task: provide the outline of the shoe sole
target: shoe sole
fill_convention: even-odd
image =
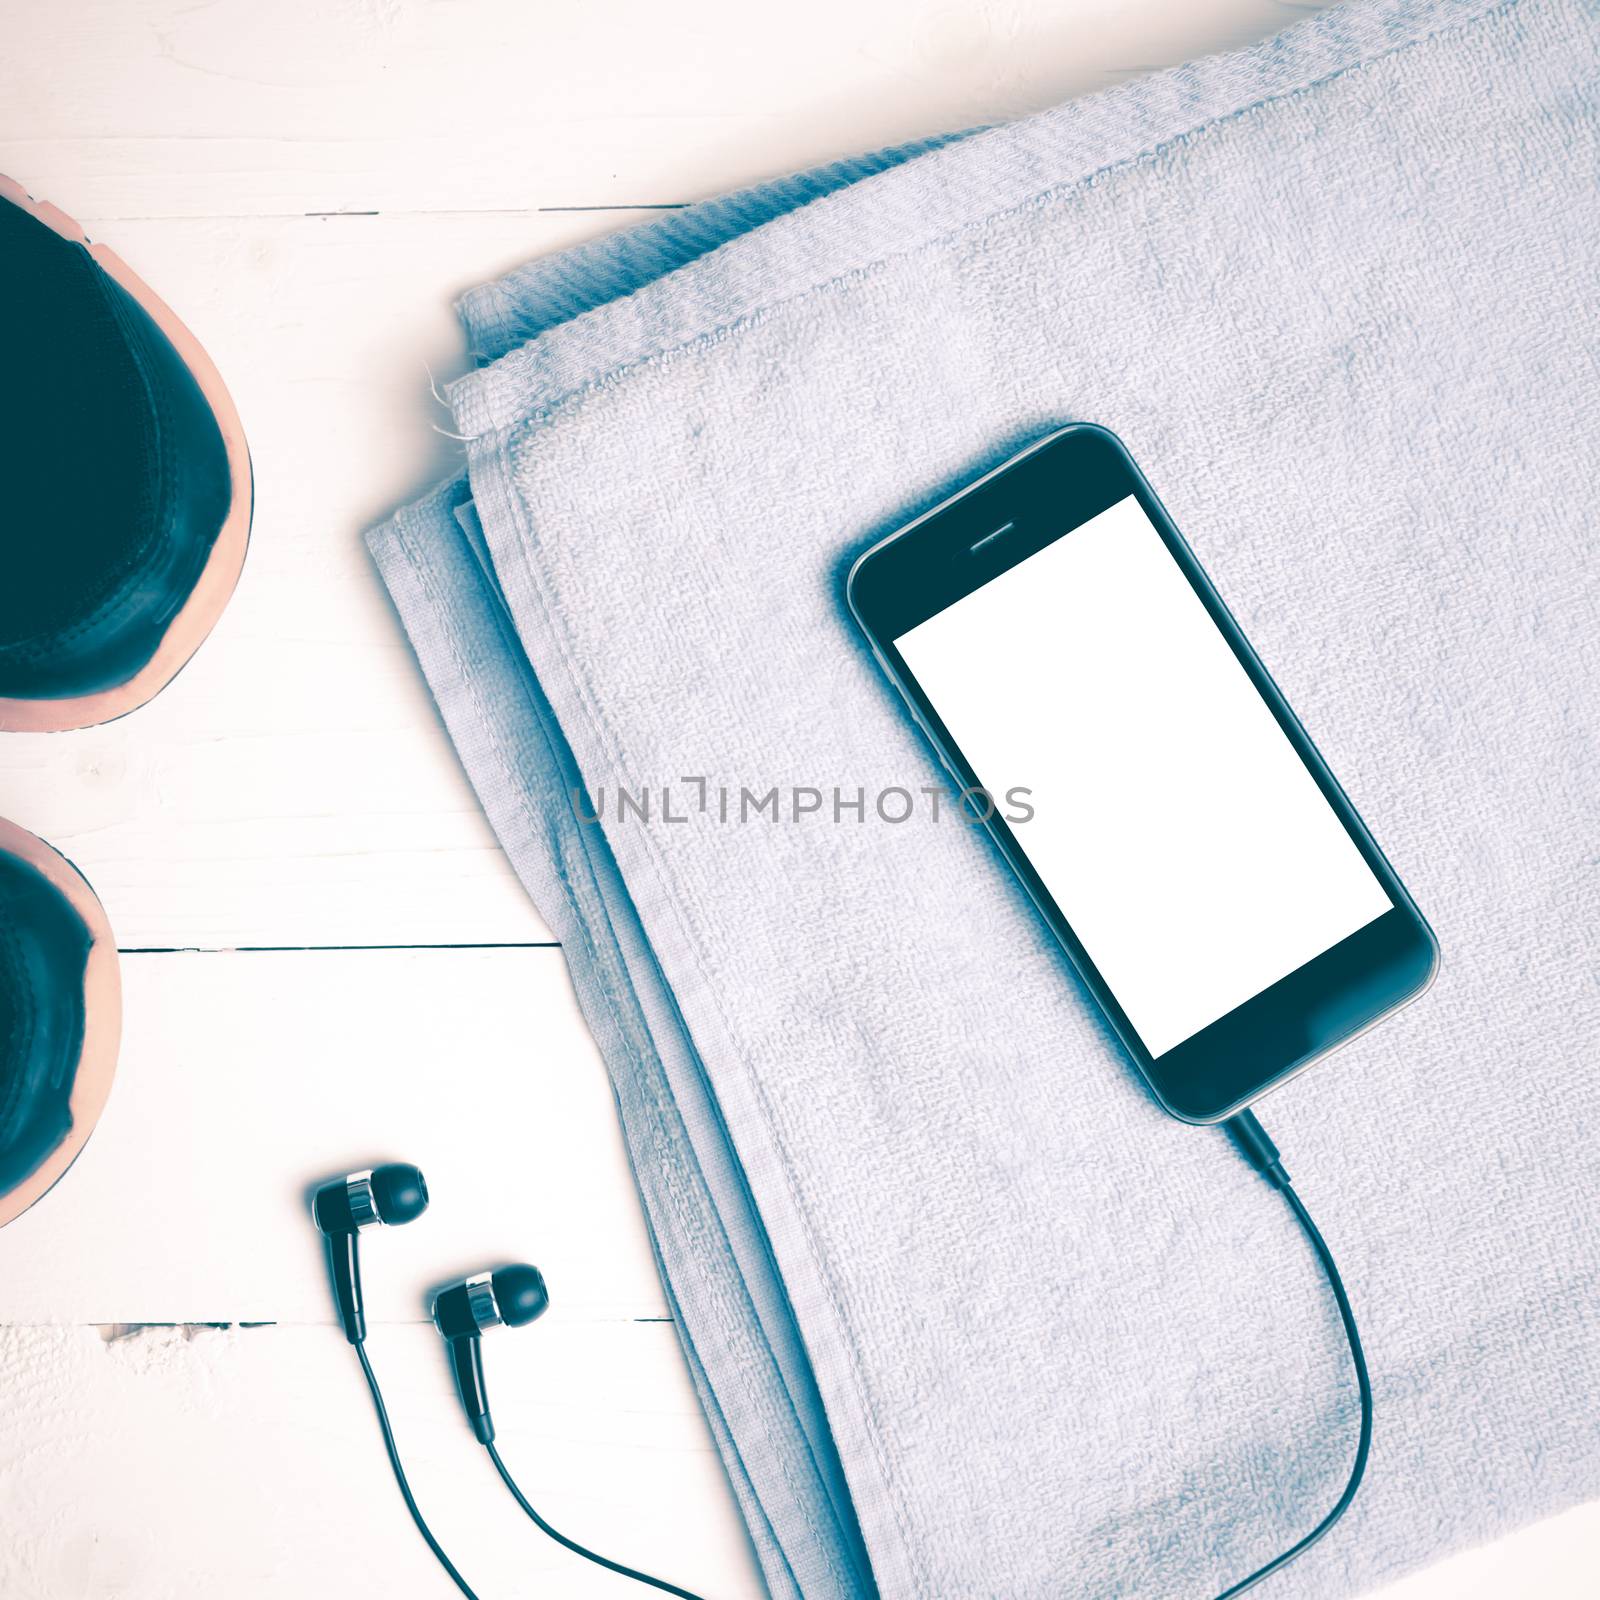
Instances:
[[[109,1096],[118,1056],[122,1009],[119,959],[110,925],[99,899],[81,873],[57,851],[32,834],[0,818],[0,851],[17,857],[39,872],[64,895],[87,929],[91,940],[83,975],[84,1031],[69,1101],[71,1125],[66,1136],[37,1169],[14,1188],[0,1195],[0,1228],[37,1202],[67,1171],[89,1140]]]
[[[232,489],[231,503],[202,574],[150,660],[131,678],[113,688],[79,696],[44,699],[0,698],[0,731],[55,732],[87,727],[114,720],[147,703],[175,678],[211,631],[236,587],[248,547],[253,505],[253,478],[247,443],[237,411],[217,369],[196,338],[164,302],[107,245],[91,243],[81,226],[54,205],[34,200],[14,181],[0,174],[0,203],[11,202],[70,242],[84,246],[97,265],[140,305],[171,343],[197,383],[212,412],[224,442]]]

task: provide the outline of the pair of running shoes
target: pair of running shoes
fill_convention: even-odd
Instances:
[[[75,730],[124,716],[146,703],[177,675],[214,625],[238,581],[250,530],[253,476],[239,418],[213,363],[172,311],[108,248],[90,242],[69,217],[0,176],[0,484],[0,733]],[[0,1226],[17,1216],[59,1180],[84,1146],[109,1095],[120,1039],[120,983],[116,947],[104,910],[84,877],[44,840],[0,818]]]

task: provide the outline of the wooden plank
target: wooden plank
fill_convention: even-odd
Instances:
[[[344,210],[444,211],[680,201],[900,139],[1007,118],[1101,86],[1116,78],[1276,30],[1299,9],[1278,0],[995,0],[930,7],[917,0],[823,0],[800,11],[712,0],[687,8],[634,0],[598,5],[511,0],[336,5],[300,0],[262,7],[242,0],[65,1],[15,10],[0,75],[0,151],[31,182],[65,190],[86,217],[258,215]]]
[[[344,1339],[330,1327],[241,1329],[152,1329],[108,1341],[97,1328],[0,1328],[0,1375],[7,1397],[0,1456],[7,1533],[0,1545],[0,1592],[12,1600],[99,1596],[146,1600],[199,1595],[444,1596],[456,1593],[411,1526],[391,1478],[360,1371]],[[544,1322],[487,1338],[484,1353],[502,1454],[536,1508],[567,1536],[721,1600],[753,1600],[764,1592],[669,1324],[564,1324],[554,1309]],[[527,1522],[501,1486],[461,1414],[440,1339],[428,1326],[379,1328],[368,1341],[415,1494],[441,1542],[484,1600],[511,1596],[616,1597],[631,1586],[552,1544]]]
[[[405,1229],[375,1230],[363,1240],[368,1313],[373,1323],[423,1320],[431,1286],[505,1261],[532,1260],[548,1275],[554,1317],[599,1321],[667,1315],[618,1128],[608,1080],[572,998],[558,949],[162,954],[125,957],[126,1042],[110,1104],[84,1154],[52,1193],[0,1233],[0,1323],[233,1322],[328,1323],[333,1317],[319,1237],[308,1218],[307,1192],[318,1180],[392,1158],[421,1165],[432,1190],[428,1213]]]

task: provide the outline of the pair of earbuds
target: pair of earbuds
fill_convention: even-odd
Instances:
[[[360,1269],[359,1234],[367,1227],[404,1225],[422,1216],[430,1200],[421,1170],[406,1163],[388,1163],[323,1183],[312,1195],[312,1217],[324,1237],[336,1303],[345,1336],[356,1352],[371,1394],[393,1474],[412,1519],[432,1553],[466,1600],[479,1599],[437,1541],[416,1503],[405,1474],[379,1386],[365,1350],[366,1328]],[[467,1277],[438,1291],[433,1298],[432,1318],[448,1346],[459,1394],[474,1432],[518,1506],[543,1533],[571,1552],[621,1576],[685,1600],[700,1600],[690,1591],[598,1554],[555,1530],[526,1499],[496,1449],[481,1356],[481,1334],[498,1325],[518,1327],[536,1320],[548,1307],[549,1297],[542,1275],[533,1265],[517,1264]]]
[[[390,1163],[327,1182],[316,1189],[311,1206],[315,1223],[324,1236],[336,1302],[346,1338],[353,1346],[362,1344],[366,1336],[358,1241],[361,1230],[374,1226],[400,1226],[422,1216],[430,1200],[421,1169],[405,1163]],[[489,1445],[495,1436],[482,1367],[480,1336],[487,1329],[500,1325],[519,1327],[536,1320],[549,1306],[548,1291],[540,1271],[530,1264],[515,1264],[459,1280],[434,1294],[432,1318],[448,1346],[462,1402],[478,1441]]]

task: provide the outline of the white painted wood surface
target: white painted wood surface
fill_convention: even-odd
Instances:
[[[250,1329],[152,1328],[110,1335],[94,1327],[0,1328],[0,1373],[13,1423],[0,1442],[0,1480],[6,1531],[0,1554],[0,1591],[10,1600],[291,1596],[317,1600],[447,1596],[456,1593],[420,1542],[391,1483],[360,1372],[339,1331],[324,1325]],[[568,1536],[712,1596],[754,1600],[762,1591],[669,1324],[554,1323],[503,1335],[485,1354],[502,1454],[536,1508]],[[529,1525],[502,1488],[462,1417],[440,1340],[430,1327],[412,1324],[377,1327],[368,1341],[415,1492],[441,1542],[482,1597],[600,1598],[636,1588],[562,1551]]]
[[[149,954],[124,956],[125,1043],[113,1098],[68,1182],[0,1233],[0,1324],[245,1321],[305,1324],[332,1320],[320,1236],[309,1223],[308,1194],[317,1181],[392,1159],[420,1165],[431,1187],[429,1210],[406,1228],[377,1230],[363,1240],[369,1322],[419,1322],[430,1286],[510,1261],[533,1260],[549,1277],[553,1319],[660,1319],[668,1316],[624,1152],[605,1069],[582,1022],[557,948]],[[80,1258],[63,1272],[62,1251]]]
[[[427,382],[462,370],[451,297],[518,261],[670,205],[890,140],[1017,114],[1136,72],[1272,31],[1304,7],[1277,0],[829,0],[792,10],[715,0],[684,8],[643,0],[211,0],[6,0],[0,78],[0,167],[87,222],[173,302],[222,366],[245,418],[258,475],[256,533],[240,594],[195,663],[157,703],[119,724],[73,735],[0,739],[0,811],[60,844],[95,881],[127,950],[126,964],[128,1044],[109,1112],[69,1181],[0,1237],[0,1588],[8,1600],[450,1592],[417,1543],[388,1479],[357,1371],[331,1317],[303,1192],[315,1178],[390,1155],[424,1163],[436,1198],[425,1219],[366,1245],[373,1350],[419,1494],[483,1594],[617,1595],[629,1586],[566,1556],[529,1529],[493,1481],[458,1414],[437,1338],[422,1320],[426,1288],[482,1264],[528,1256],[551,1278],[552,1312],[486,1348],[502,1441],[536,1503],[567,1533],[724,1600],[761,1589],[665,1314],[603,1076],[546,931],[512,879],[460,775],[359,541],[362,527],[451,468],[455,450]],[[1390,1600],[1589,1595],[1600,1514],[1588,1507],[1386,1590]]]

